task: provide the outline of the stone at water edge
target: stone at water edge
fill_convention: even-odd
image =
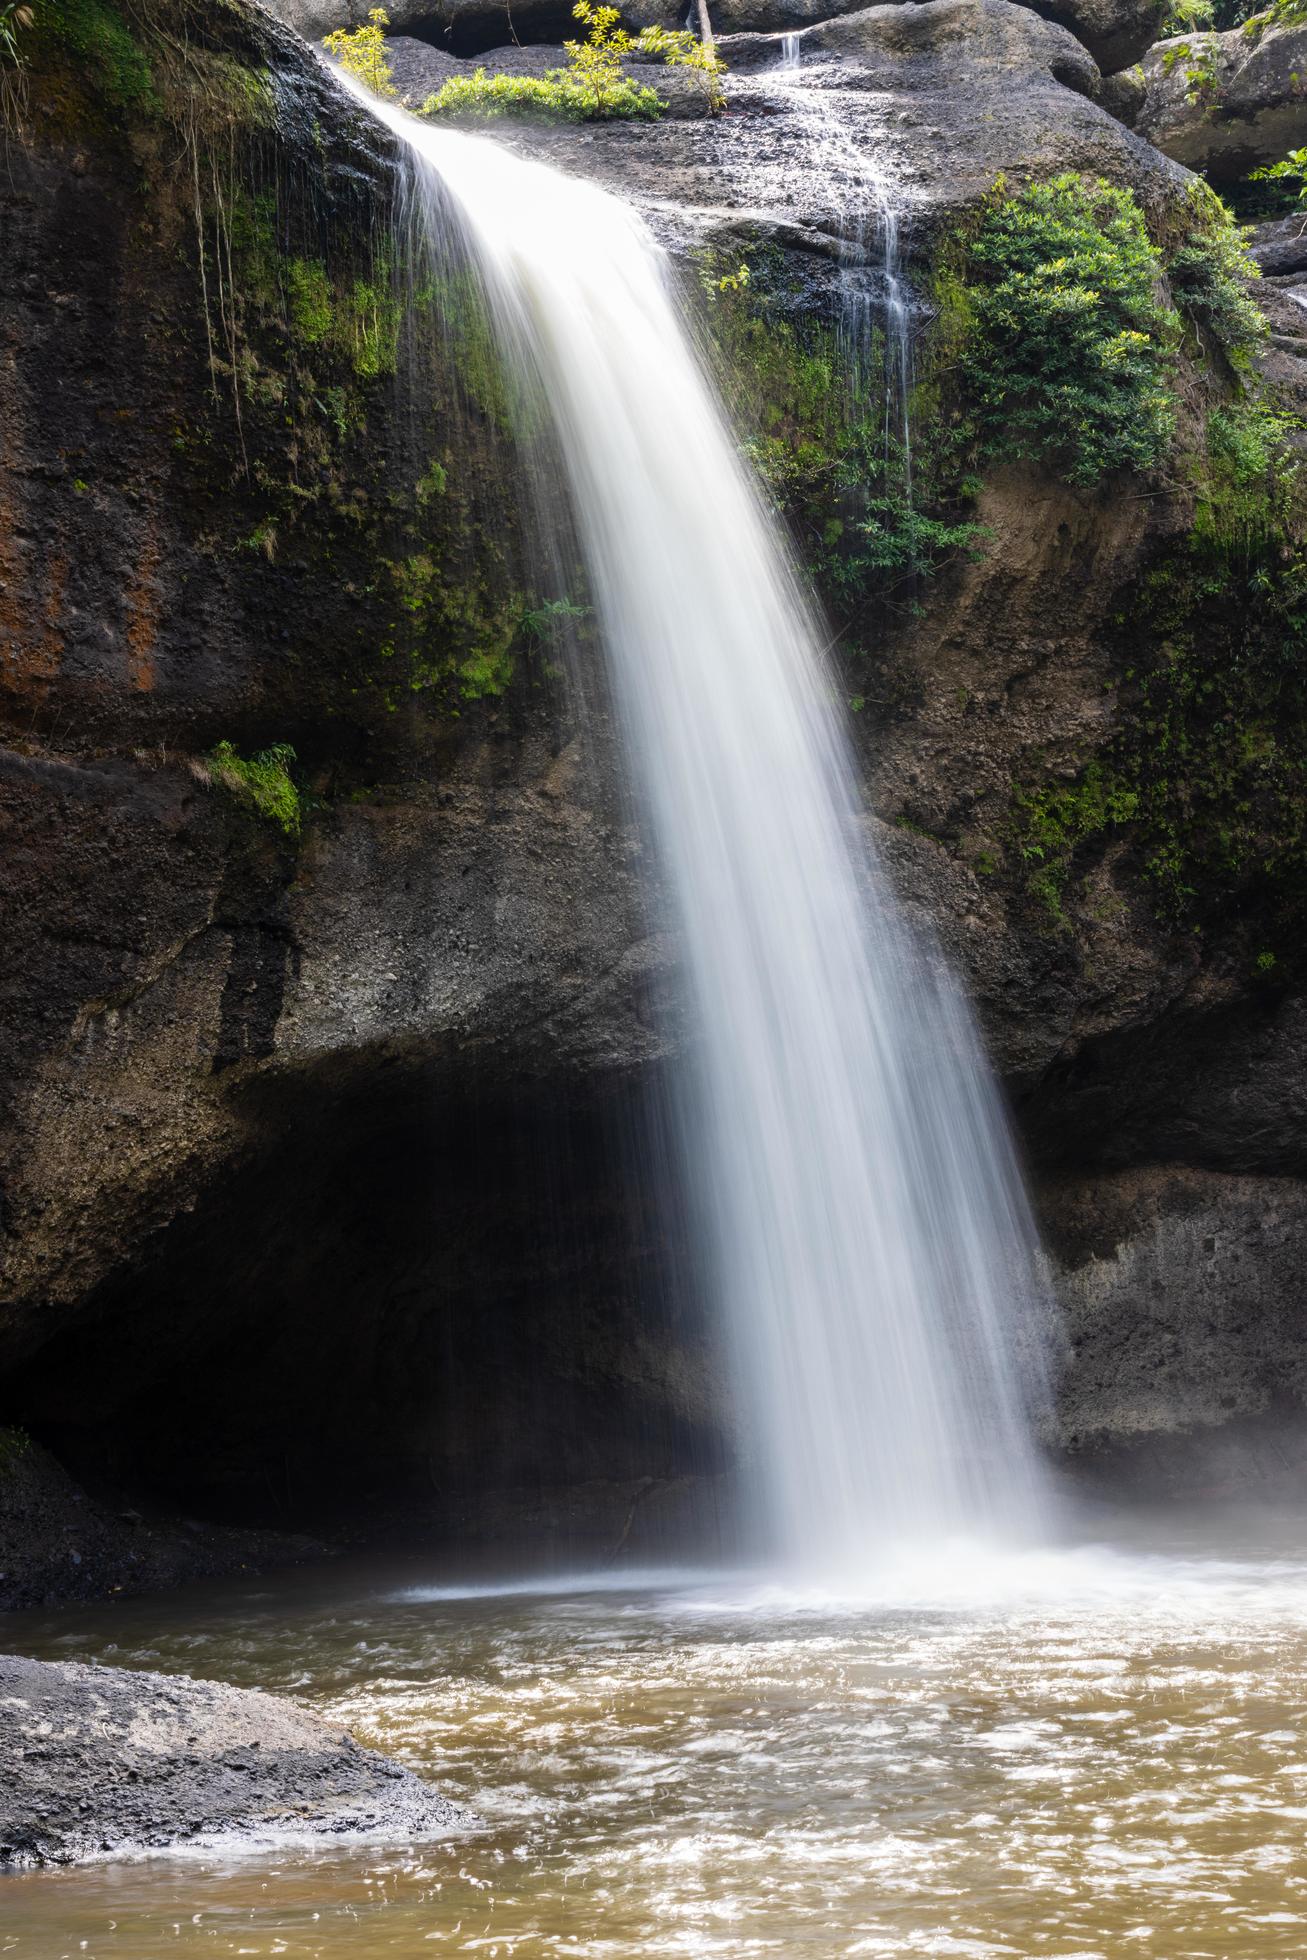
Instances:
[[[76,1663],[49,1663],[18,1656],[0,1656],[0,1870],[77,1863],[227,1834],[249,1838],[291,1832],[308,1837],[369,1834],[406,1839],[439,1837],[468,1824],[471,1817],[411,1770],[357,1743],[349,1734],[281,1697],[189,1678]]]

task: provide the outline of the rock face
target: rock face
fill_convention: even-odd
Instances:
[[[82,1490],[55,1459],[23,1432],[0,1429],[0,1612],[74,1600],[158,1590],[199,1576],[217,1576],[324,1556],[326,1548],[318,1541],[285,1533],[229,1529],[144,1512],[121,1500],[113,1506]]]
[[[1301,1336],[1304,1257],[1307,1252],[1307,1189],[1299,1178],[1226,1177],[1177,1165],[1069,1182],[1043,1193],[1054,1251],[1065,1263],[1060,1295],[1075,1361],[1062,1402],[1063,1432],[1071,1450],[1092,1454],[1111,1442],[1116,1466],[1145,1466],[1159,1482],[1224,1491],[1299,1483],[1307,1461],[1301,1424],[1293,1420],[1307,1390]]]
[[[1085,45],[1104,74],[1112,74],[1140,60],[1156,40],[1166,9],[1158,0],[1053,0],[1053,4],[1040,4],[1035,10],[1069,29]]]
[[[1251,24],[1222,33],[1201,33],[1157,43],[1145,58],[1146,101],[1133,126],[1164,152],[1218,184],[1234,182],[1259,165],[1270,164],[1307,141],[1307,98],[1302,79],[1307,58],[1307,28],[1300,26],[1253,28]]]
[[[1265,276],[1280,278],[1287,276],[1307,274],[1307,213],[1296,213],[1258,226],[1250,250]]]
[[[471,1821],[414,1773],[287,1701],[264,1694],[175,1676],[0,1655],[0,1869],[75,1863],[169,1847],[196,1839],[374,1834],[405,1840],[445,1835]]]
[[[522,41],[533,43],[560,41],[575,30],[570,9],[560,0],[524,0],[510,8],[500,0],[445,0],[437,7],[428,0],[394,0],[388,8],[391,34],[416,38],[455,56],[477,55]],[[1105,71],[1117,70],[1139,59],[1155,39],[1165,9],[1161,0],[1043,0],[1033,10],[1073,32]],[[718,37],[747,32],[770,34],[795,31],[859,9],[854,0],[832,5],[829,0],[711,0],[710,15]],[[367,0],[276,0],[271,11],[307,39],[316,40],[339,26],[357,26],[368,17]],[[622,10],[624,23],[634,28],[656,24],[675,27],[686,11],[664,0],[631,0]]]
[[[84,1478],[237,1518],[318,1527],[340,1508],[401,1499],[466,1537],[544,1484],[627,1494],[719,1472],[729,1457],[714,1341],[668,1185],[658,1094],[667,1054],[693,1038],[669,1012],[677,957],[628,799],[574,563],[547,586],[519,529],[513,469],[549,465],[546,439],[515,426],[456,278],[440,289],[438,333],[393,275],[394,178],[384,141],[283,29],[224,9],[191,42],[191,58],[275,77],[252,124],[221,125],[200,170],[204,264],[232,295],[206,314],[191,187],[164,168],[177,139],[55,46],[30,142],[14,151],[1,324],[0,794],[6,873],[0,1421],[24,1423]],[[1042,470],[993,468],[977,510],[986,550],[943,569],[925,604],[882,623],[857,726],[874,820],[904,899],[967,974],[1053,1221],[1100,1178],[1144,1179],[1156,1216],[1117,1206],[1112,1244],[1069,1225],[1058,1241],[1081,1345],[1064,1393],[1072,1439],[1138,1431],[1156,1343],[1131,1346],[1136,1304],[1173,1256],[1178,1302],[1192,1289],[1191,1181],[1249,1232],[1257,1194],[1307,1168],[1300,1008],[1254,980],[1256,905],[1204,938],[1164,926],[1123,841],[1101,849],[1056,921],[1032,897],[1010,845],[1016,785],[1080,773],[1119,730],[1123,609],[1190,515],[1178,498],[1073,489]],[[1078,170],[1133,186],[1160,228],[1189,195],[1187,175],[1097,104],[1098,68],[1076,35],[1010,0],[933,0],[865,9],[802,31],[803,92],[778,84],[775,36],[732,39],[729,117],[504,134],[636,201],[699,289],[707,253],[779,266],[788,304],[834,319],[850,241],[828,165],[832,140],[876,157],[903,222],[904,270],[927,329],[936,241],[1005,178]],[[1234,1413],[1256,1413],[1266,1332],[1305,1355],[1284,1254],[1272,1244]],[[283,828],[212,759],[224,741],[243,759],[294,746],[300,827]],[[1185,1422],[1220,1417],[1210,1385],[1241,1337],[1230,1321],[1196,1383],[1168,1376]],[[462,57],[407,34],[398,47],[415,93]],[[1272,353],[1290,393],[1301,362],[1287,331]]]

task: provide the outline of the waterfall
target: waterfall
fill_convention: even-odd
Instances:
[[[896,1542],[938,1543],[955,1533],[1031,1529],[1040,1500],[1029,1413],[1037,1370],[1019,1352],[1037,1308],[1036,1244],[1004,1120],[967,1010],[932,945],[908,933],[878,867],[818,622],[740,458],[678,312],[666,261],[641,220],[617,198],[484,139],[425,124],[368,98],[406,145],[411,219],[447,253],[452,230],[479,270],[503,362],[549,405],[636,791],[676,910],[698,1037],[682,1067],[683,1173],[705,1218],[708,1260],[744,1408],[749,1485],[769,1547],[788,1561],[852,1575]]]

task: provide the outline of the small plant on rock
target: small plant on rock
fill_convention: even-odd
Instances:
[[[15,66],[23,66],[24,58],[19,35],[33,26],[35,17],[32,7],[10,0],[9,4],[0,5],[0,61]]]
[[[296,751],[287,743],[278,743],[248,758],[242,758],[229,740],[221,740],[205,758],[200,772],[251,803],[260,815],[276,823],[290,837],[298,836],[301,826],[301,811],[299,794],[290,774],[290,766],[296,759]]]
[[[1273,164],[1261,167],[1249,173],[1250,181],[1263,181],[1277,184],[1292,192],[1298,205],[1307,207],[1307,146],[1291,151],[1283,158]]]
[[[655,26],[643,30],[635,45],[639,52],[659,56],[668,67],[684,69],[704,100],[710,115],[719,114],[727,105],[721,79],[726,73],[726,65],[715,45],[684,29],[672,31]]]
[[[367,21],[354,30],[339,29],[325,37],[324,46],[340,63],[343,68],[379,96],[394,97],[397,93],[392,82],[393,70],[387,58],[385,29],[391,24],[384,8],[372,7]]]

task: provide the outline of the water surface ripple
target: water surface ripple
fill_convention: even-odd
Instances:
[[[5,1883],[0,1951],[36,1960],[62,1955],[420,1956],[439,1951],[518,1957],[941,1955],[1226,1960],[1307,1952],[1307,1736],[1307,1567],[1300,1560],[1061,1553],[991,1563],[956,1548],[942,1570],[884,1575],[880,1603],[807,1598],[724,1581],[637,1590],[451,1596],[406,1577],[335,1571],[237,1595],[135,1603],[50,1621],[11,1620],[5,1643],[44,1653],[182,1670],[295,1693],[431,1774],[485,1820],[476,1834],[448,1844],[197,1851],[75,1873],[30,1874]]]

